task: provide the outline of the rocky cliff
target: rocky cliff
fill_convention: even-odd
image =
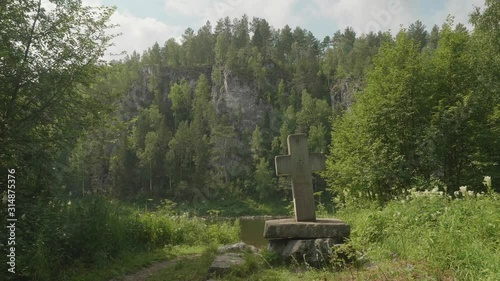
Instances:
[[[222,74],[222,85],[212,85],[212,97],[216,110],[218,114],[228,114],[231,118],[232,125],[233,125],[241,132],[247,131],[252,132],[257,124],[263,119],[266,113],[271,110],[271,106],[263,102],[259,97],[259,93],[255,84],[255,82],[242,78],[227,71]]]
[[[154,93],[150,90],[151,80],[154,69],[150,66],[144,66],[140,72],[137,80],[133,84],[129,92],[122,101],[123,107],[124,108],[123,117],[125,120],[129,120],[138,114],[138,108],[148,108],[152,103],[154,98]],[[201,74],[204,74],[211,85],[211,75],[212,69],[211,65],[206,67],[163,67],[160,71],[159,79],[158,83],[161,90],[161,98],[163,103],[168,108],[170,108],[170,102],[167,95],[170,93],[170,87],[175,83],[179,83],[183,78],[187,81],[191,88],[193,94],[198,79]]]
[[[334,84],[330,90],[330,94],[331,104],[335,111],[339,111],[344,110],[350,107],[354,100],[354,96],[363,88],[363,83],[362,79],[358,78],[347,78],[339,80]]]

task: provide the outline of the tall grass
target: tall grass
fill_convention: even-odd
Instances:
[[[432,279],[451,274],[458,280],[500,280],[500,196],[496,194],[475,194],[462,188],[456,199],[452,199],[438,190],[423,192],[414,192],[402,200],[396,200],[389,203],[384,207],[360,207],[352,204],[341,210],[337,215],[349,223],[352,227],[351,242],[353,246],[361,251],[360,255],[365,259],[376,263],[389,260],[406,262],[409,270],[418,264],[420,268],[425,267],[427,272],[421,273],[427,278]]]
[[[19,263],[24,265],[22,271],[16,276],[20,279],[33,280],[56,280],[61,269],[77,265],[95,266],[106,262],[121,255],[175,245],[203,245],[227,243],[238,241],[239,229],[238,222],[233,223],[225,222],[209,223],[203,219],[184,215],[176,215],[169,206],[164,206],[153,212],[135,209],[126,205],[100,197],[85,197],[73,201],[65,200],[59,200],[44,206],[35,206],[40,209],[37,228],[32,237],[32,241],[27,254],[21,257]]]

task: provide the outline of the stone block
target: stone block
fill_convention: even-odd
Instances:
[[[307,239],[330,238],[336,243],[342,243],[350,234],[350,226],[341,220],[335,219],[318,219],[313,222],[297,222],[293,219],[281,219],[277,220],[272,220],[266,221],[264,231],[264,237],[267,239]]]
[[[306,263],[314,267],[320,267],[329,263],[332,256],[333,250],[336,244],[336,240],[331,238],[321,238],[323,239],[287,240],[283,239],[269,240],[268,250],[278,254],[283,261],[288,262],[294,260],[299,263]]]
[[[228,253],[226,254],[218,255],[214,260],[209,269],[209,273],[212,274],[218,275],[222,275],[228,272],[231,268],[235,266],[242,265],[245,261],[243,255],[244,254],[236,253]]]
[[[227,245],[222,246],[218,248],[218,253],[222,254],[225,253],[232,253],[230,252],[242,253],[246,252],[253,253],[258,253],[259,251],[256,247],[247,244],[243,242],[239,242],[239,243]]]

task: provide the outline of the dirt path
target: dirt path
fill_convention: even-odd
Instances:
[[[162,269],[175,264],[179,261],[185,259],[192,259],[201,256],[201,254],[192,254],[194,255],[180,256],[175,258],[171,260],[154,263],[154,264],[135,273],[135,274],[124,276],[126,277],[120,278],[115,278],[109,281],[144,281],[149,277],[157,272]]]

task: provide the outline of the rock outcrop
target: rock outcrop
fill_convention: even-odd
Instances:
[[[259,92],[254,81],[250,81],[225,71],[223,74],[222,86],[212,85],[212,98],[218,114],[227,114],[232,117],[232,125],[239,129],[242,132],[247,131],[252,132],[257,124],[264,118],[265,114],[271,110],[271,105],[265,104],[263,100],[259,99]]]
[[[306,263],[311,266],[317,267],[321,267],[322,264],[328,264],[329,260],[332,256],[335,245],[337,245],[335,239],[331,238],[318,238],[320,239],[286,240],[282,239],[270,240],[268,246],[269,250],[277,254],[286,262],[293,260],[300,263]]]
[[[343,110],[349,108],[352,104],[354,100],[354,96],[362,89],[363,85],[363,81],[359,78],[348,78],[339,80],[334,84],[330,90],[330,95],[331,103],[333,108],[339,110]]]
[[[137,80],[133,83],[127,96],[124,97],[122,101],[124,109],[124,116],[122,116],[122,120],[129,120],[136,116],[139,108],[148,108],[152,103],[155,95],[150,90],[150,79],[153,74],[153,69],[149,66],[144,66],[140,72]],[[198,79],[201,74],[205,75],[211,86],[211,75],[212,67],[165,67],[160,70],[159,81],[158,81],[161,91],[161,98],[163,103],[169,107],[170,107],[170,102],[168,99],[168,95],[170,91],[170,87],[175,83],[179,83],[183,78],[187,81],[191,88],[193,94]]]
[[[233,268],[241,265],[245,263],[244,254],[256,254],[260,251],[255,247],[239,241],[239,243],[228,245],[223,246],[218,249],[219,254],[215,258],[209,269],[209,274],[219,276],[227,273]]]

